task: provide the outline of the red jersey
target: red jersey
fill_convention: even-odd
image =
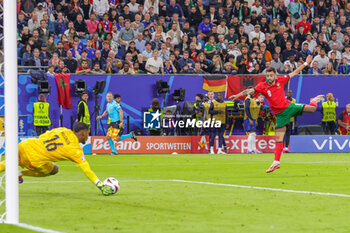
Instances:
[[[309,33],[307,32],[311,31],[311,24],[308,22],[304,23],[303,21],[299,21],[296,26],[297,30],[300,26],[301,25],[305,26],[304,27],[304,33]]]
[[[270,86],[265,82],[261,82],[254,88],[256,92],[261,93],[265,96],[271,107],[272,112],[276,115],[282,112],[290,105],[291,101],[287,100],[285,96],[284,89],[284,84],[289,81],[290,77],[287,75],[283,75],[285,76],[278,76],[275,84],[271,86]]]

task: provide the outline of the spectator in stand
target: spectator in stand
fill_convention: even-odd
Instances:
[[[339,74],[348,74],[350,73],[350,69],[349,60],[347,58],[343,58],[339,68]]]
[[[164,65],[164,74],[173,74],[177,73],[177,69],[176,68],[170,59],[166,59],[168,60],[165,60]]]
[[[76,31],[81,38],[85,38],[86,34],[88,33],[87,26],[87,25],[84,20],[82,14],[78,14],[74,23],[74,27]]]
[[[43,65],[44,67],[44,63],[40,58],[40,50],[38,48],[34,48],[33,52],[33,56],[31,60],[28,61],[28,66],[37,67],[39,69],[41,69]]]
[[[65,32],[67,28],[66,24],[68,23],[64,20],[63,13],[59,12],[61,13],[58,13],[56,22],[55,23],[55,33],[58,37],[59,36]]]
[[[22,66],[29,66],[29,61],[33,60],[32,47],[30,44],[26,44],[28,45],[25,45],[25,51],[22,56],[21,63]]]
[[[185,67],[183,66],[187,65],[189,69],[193,69],[195,64],[193,60],[189,57],[189,53],[188,51],[184,51],[183,53],[183,57],[178,60],[178,62],[180,66],[181,67]]]
[[[273,56],[273,60],[271,62],[271,67],[273,67],[279,74],[283,69],[283,64],[280,60],[278,54],[275,53]]]
[[[84,59],[81,63],[81,64],[82,65],[77,68],[75,73],[78,74],[91,74],[92,72],[89,66],[88,67],[88,62],[85,60]]]
[[[162,59],[160,57],[159,59],[159,54],[158,50],[154,50],[153,53],[153,57],[149,58],[146,63],[145,68],[148,73],[153,74],[157,74],[161,73],[164,74],[163,63]]]
[[[48,63],[51,58],[51,54],[48,52],[47,51],[47,47],[46,43],[43,43],[41,47],[41,51],[39,56],[42,61],[43,66],[48,66]]]
[[[143,34],[142,33],[138,33],[137,36],[136,40],[135,41],[135,46],[138,51],[143,51],[147,48],[145,46],[146,42],[143,38]]]
[[[337,71],[334,70],[333,65],[330,61],[327,65],[327,67],[322,70],[323,74],[328,75],[333,75],[338,74]]]
[[[183,38],[183,33],[180,29],[179,31],[177,24],[172,24],[171,31],[170,29],[167,33],[167,38],[169,37],[171,39],[171,43],[174,45],[176,45],[180,44],[181,40],[182,36]]]
[[[307,20],[307,16],[304,12],[302,15],[302,20],[297,23],[296,28],[298,29],[302,24],[304,28],[304,33],[309,33],[311,30],[311,25]]]
[[[119,70],[118,74],[128,75],[132,75],[135,74],[135,73],[132,68],[130,68],[129,64],[125,62],[123,65],[123,68],[120,70]]]
[[[137,0],[129,0],[131,1],[127,4],[129,7],[130,12],[134,13],[134,14],[138,12],[138,10],[139,4],[135,1]]]
[[[78,65],[76,60],[73,56],[72,52],[69,49],[67,52],[67,56],[64,60],[64,62],[69,70],[73,73],[75,73],[77,69]]]
[[[310,69],[309,67],[308,74],[313,75],[319,75],[323,74],[322,70],[318,67],[318,63],[317,61],[313,61],[312,66]]]
[[[218,48],[216,43],[215,40],[214,36],[210,36],[208,42],[205,44],[204,51],[205,54],[208,59],[212,59],[213,55],[217,53],[218,52],[217,50]]]
[[[64,62],[65,61],[60,61],[59,64],[59,66],[54,69],[54,72],[57,73],[71,73],[71,72],[67,67]]]
[[[119,34],[118,37],[119,41],[121,45],[122,53],[122,57],[124,57],[126,52],[126,49],[130,42],[131,40],[132,42],[135,38],[135,35],[133,29],[131,29],[130,21],[128,18],[125,22],[125,27],[121,29]]]
[[[146,48],[142,53],[143,56],[145,61],[146,61],[152,57],[153,53],[152,48],[151,50],[152,46],[150,42],[146,42],[145,46]]]
[[[249,34],[249,42],[251,43],[253,38],[257,38],[259,43],[263,43],[261,42],[265,41],[265,34],[260,31],[260,24],[259,26],[258,24],[254,26],[254,31],[251,31]]]
[[[298,52],[294,49],[292,47],[292,43],[291,41],[287,41],[286,45],[286,49],[284,51],[283,49],[282,56],[282,60],[283,62],[287,60],[288,60],[288,59],[291,55],[295,55],[296,56]]]
[[[329,59],[326,55],[326,52],[324,48],[321,48],[320,53],[320,54],[315,57],[314,58],[313,62],[312,63],[315,61],[317,61],[318,65],[318,68],[323,69],[326,67],[327,67],[328,61],[329,63]],[[311,65],[312,67],[312,64]]]
[[[87,50],[84,49],[81,54],[81,56],[78,60],[77,58],[78,66],[78,67],[81,66],[83,61],[86,61],[88,65],[88,67],[92,67],[92,63],[91,59],[88,58],[88,54]]]
[[[209,17],[205,17],[203,21],[199,24],[198,29],[199,40],[206,40],[207,36],[212,29],[213,25],[210,21]]]
[[[107,73],[105,71],[101,69],[101,67],[99,63],[96,63],[92,66],[94,67],[92,71],[92,75],[93,74],[99,75]]]
[[[102,21],[104,13],[108,13],[110,7],[109,4],[108,0],[94,0],[93,3],[93,10],[96,15],[97,16],[99,17],[99,21]]]

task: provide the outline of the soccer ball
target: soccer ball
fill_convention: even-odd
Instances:
[[[103,183],[105,185],[107,185],[111,187],[113,191],[113,194],[117,193],[120,187],[119,182],[118,180],[112,177],[108,177],[110,178],[105,179]]]

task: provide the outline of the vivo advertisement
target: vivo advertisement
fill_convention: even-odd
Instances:
[[[350,153],[350,135],[348,136],[329,135],[321,136],[304,136],[298,135],[300,136],[291,136],[290,151],[294,153]]]

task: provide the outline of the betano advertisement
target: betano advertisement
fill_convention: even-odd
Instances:
[[[191,153],[191,137],[187,136],[170,136],[166,137],[158,136],[139,136],[137,142],[131,139],[127,139],[120,142],[115,143],[116,150],[121,154],[170,154],[174,152],[181,154]],[[106,141],[106,137],[91,137],[91,154],[107,154],[112,152],[107,140]]]

